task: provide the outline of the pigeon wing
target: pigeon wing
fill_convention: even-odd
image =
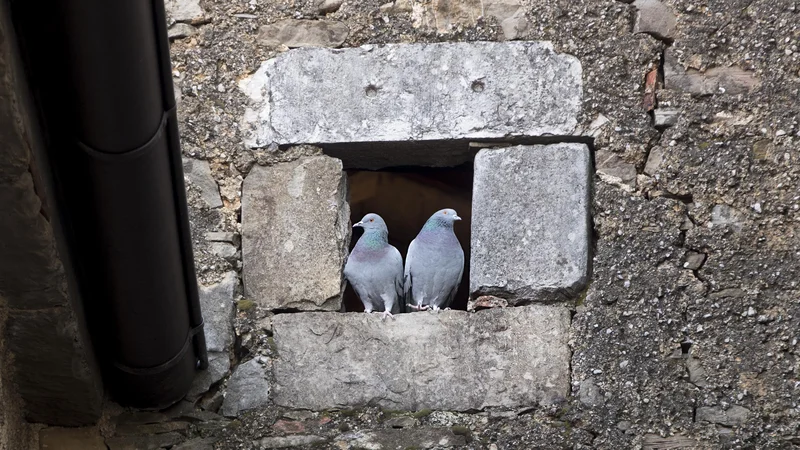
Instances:
[[[464,254],[463,249],[459,248],[459,255],[455,259],[459,267],[458,275],[457,275],[455,283],[452,287],[450,292],[445,299],[444,303],[441,307],[445,308],[449,307],[452,303],[460,286],[462,280],[464,269]]]
[[[403,257],[398,250],[393,245],[389,251],[388,260],[390,272],[391,292],[388,292],[390,296],[394,297],[394,304],[392,305],[391,312],[396,313],[402,312],[405,310],[403,300],[404,295],[403,288]]]
[[[406,257],[404,273],[403,288],[403,293],[404,303],[414,304],[412,296],[412,287],[413,281],[411,275],[411,269],[417,245],[416,238],[409,245]]]

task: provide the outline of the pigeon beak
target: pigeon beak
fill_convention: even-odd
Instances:
[[[458,216],[454,216],[454,220],[462,220],[462,218]]]
[[[356,223],[353,225],[353,229],[354,228],[358,227],[363,226],[363,222],[360,221]]]

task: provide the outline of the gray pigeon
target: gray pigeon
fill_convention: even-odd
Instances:
[[[371,213],[364,216],[361,221],[352,226],[364,228],[364,233],[359,239],[349,256],[344,271],[345,276],[356,292],[364,305],[365,312],[370,313],[374,310],[383,312],[382,320],[388,316],[393,318],[392,314],[400,312],[402,304],[401,300],[403,295],[403,261],[400,252],[393,246],[388,243],[388,229],[383,219],[377,214]]]
[[[454,222],[461,219],[453,209],[443,209],[432,215],[409,246],[406,259],[404,275],[404,294],[410,308],[417,310],[430,309],[434,311],[449,307],[453,300],[460,284],[464,268],[464,252],[453,230]]]

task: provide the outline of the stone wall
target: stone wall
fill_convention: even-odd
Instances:
[[[21,412],[28,421],[72,426],[93,423],[99,420],[103,395],[98,373],[94,368],[91,349],[79,323],[80,311],[74,297],[68,291],[67,276],[56,238],[55,214],[47,184],[47,168],[37,156],[35,123],[30,120],[26,87],[16,58],[15,37],[11,30],[5,2],[0,10],[0,99],[0,203],[2,210],[0,217],[0,320],[4,321],[0,359],[2,363],[3,390],[9,398],[18,395],[23,403],[12,401],[2,403],[10,419],[18,416],[13,412],[14,405],[22,405]]]
[[[25,423],[23,415],[23,406],[13,384],[13,373],[11,369],[12,360],[5,347],[3,336],[5,332],[5,311],[0,309],[0,402],[1,406],[0,411],[0,450],[5,450],[33,448],[32,444],[32,433],[29,426]]]
[[[797,81],[800,76],[798,9],[792,1],[700,2],[685,0],[532,2],[521,1],[347,2],[307,0],[241,4],[204,0],[188,15],[173,14],[173,56],[185,157],[207,162],[210,172],[188,174],[190,200],[200,279],[213,290],[245,271],[219,299],[236,308],[234,344],[216,376],[196,406],[238,418],[246,426],[214,433],[222,449],[256,443],[265,447],[332,443],[342,448],[390,448],[398,442],[439,442],[473,448],[736,448],[783,448],[800,444],[797,352],[798,308],[798,132]],[[292,172],[308,158],[338,158],[344,168],[383,168],[396,164],[450,165],[472,160],[477,151],[521,153],[515,145],[543,145],[557,141],[586,146],[589,155],[566,166],[555,164],[551,185],[555,192],[583,174],[569,170],[589,167],[590,191],[562,192],[590,211],[541,234],[554,255],[507,266],[499,276],[520,270],[519,285],[496,283],[496,273],[474,284],[474,291],[503,297],[478,304],[510,307],[488,311],[444,313],[437,318],[412,313],[386,324],[354,313],[296,312],[319,306],[280,308],[248,289],[248,243],[247,179],[250,174]],[[481,87],[475,74],[453,79],[473,57],[457,59],[443,71],[447,57],[421,58],[408,78],[392,78],[392,65],[369,60],[401,52],[399,44],[506,40],[551,42],[551,56],[564,55],[581,67],[579,100],[557,96],[554,109],[574,112],[575,122],[550,130],[550,138],[532,131],[526,119],[549,117],[535,106],[508,131],[506,122],[480,122],[457,102],[495,91],[491,79]],[[506,341],[505,317],[540,308],[560,309],[569,316],[560,351],[540,347],[530,354],[558,364],[516,386],[494,368],[506,367],[511,374],[521,366],[504,349],[521,347],[523,339]],[[424,96],[462,83],[464,91],[415,114],[390,95]],[[425,378],[438,369],[470,391],[447,404],[458,395],[408,379],[415,363]],[[331,206],[313,209],[333,225],[344,191],[334,187],[335,167],[314,201]],[[437,343],[431,355],[408,357],[422,345],[414,338],[450,326],[458,340]],[[536,384],[563,369],[563,395],[545,397]],[[569,218],[574,211],[545,202],[531,217]],[[494,61],[489,77],[519,72],[519,58]],[[324,394],[288,374],[300,371],[314,379],[324,370],[334,378],[316,379]],[[444,353],[477,366],[470,374],[455,373]],[[309,271],[337,283],[337,259],[328,268]],[[570,233],[586,248],[572,254],[554,239],[570,242]],[[338,72],[333,60],[359,55],[355,66]],[[283,257],[285,240],[254,258]],[[517,247],[530,230],[518,211]],[[528,92],[533,86],[507,84],[502,93]],[[348,110],[359,99],[372,102],[373,110]],[[406,328],[416,326],[415,317],[429,326],[408,337]],[[517,102],[502,103],[512,125]],[[547,262],[561,264],[572,271],[544,270]],[[314,191],[313,179],[305,177],[300,192]],[[549,283],[526,280],[525,276],[552,276]],[[293,77],[276,74],[282,67],[294,67]],[[511,186],[501,200],[525,191]],[[463,314],[470,327],[450,325]],[[484,337],[476,324],[497,328]],[[418,80],[435,69],[439,72],[426,83]],[[259,194],[280,189],[266,182]],[[414,145],[415,137],[431,140],[429,145]],[[519,159],[514,166],[524,171],[529,162]],[[329,409],[317,412],[297,411],[298,407]],[[322,66],[300,57],[314,54]],[[358,117],[361,122],[342,125],[347,117]],[[204,201],[210,191],[222,201]],[[485,177],[494,186],[504,177]],[[333,244],[325,238],[314,249]],[[259,214],[269,216],[269,201]]]

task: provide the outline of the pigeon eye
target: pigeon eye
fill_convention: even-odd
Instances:
[[[447,211],[444,211],[443,214],[447,215]]]
[[[368,221],[373,222],[374,222],[374,219],[371,219]]]

